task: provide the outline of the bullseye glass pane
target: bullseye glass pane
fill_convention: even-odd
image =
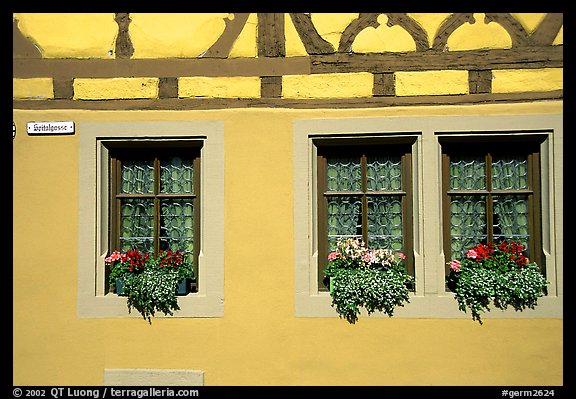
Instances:
[[[194,248],[194,236],[193,199],[167,199],[160,202],[160,249],[185,252],[191,258]]]
[[[328,224],[328,243],[329,251],[336,250],[336,241],[340,238],[348,238],[353,237],[361,239],[362,226],[361,223],[361,201],[359,197],[346,196],[344,197],[329,197],[327,200]]]
[[[360,191],[362,188],[362,180],[361,163],[359,158],[336,157],[327,159],[326,174],[326,186],[328,191]]]
[[[486,208],[484,196],[452,196],[450,204],[450,225],[452,258],[456,258],[463,257],[466,251],[470,248],[485,241],[487,237],[486,230]]]
[[[138,194],[149,194],[154,192],[154,169],[153,160],[123,160],[121,166],[121,193]]]
[[[379,156],[377,157],[367,157],[367,191],[398,191],[402,189],[402,181],[401,156]]]
[[[528,189],[528,161],[526,156],[495,156],[493,157],[492,168],[492,187],[496,190],[513,190]]]
[[[493,225],[494,237],[494,242],[509,241],[518,241],[528,247],[529,229],[529,218],[528,197],[524,195],[512,196],[514,195],[507,195],[505,196],[495,196],[493,205],[494,211],[494,221]]]
[[[126,251],[130,249],[138,249],[142,252],[153,253],[154,221],[154,208],[152,199],[122,199],[120,207],[120,246],[122,251]]]
[[[401,196],[368,196],[368,246],[371,248],[384,248],[396,251],[402,251],[403,247],[402,232],[403,234],[402,215],[402,201]]]
[[[478,156],[452,156],[450,159],[450,189],[455,190],[481,190],[486,188],[486,163],[484,157]]]
[[[160,193],[166,193],[180,194],[185,193],[193,193],[193,162],[192,160],[179,157],[171,157],[160,160]]]

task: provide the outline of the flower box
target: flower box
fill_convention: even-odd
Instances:
[[[525,253],[526,247],[522,243],[513,241],[509,242],[505,241],[496,246],[492,243],[476,245],[465,253],[466,257],[461,261],[453,258],[449,263],[451,272],[447,279],[448,285],[455,294],[459,309],[464,312],[470,310],[472,318],[482,324],[481,313],[490,311],[490,305],[505,311],[510,305],[517,311],[536,308],[538,298],[544,296],[548,282],[536,263],[530,262]]]
[[[191,279],[185,278],[181,280],[180,280],[176,288],[176,295],[183,296],[183,295],[187,295],[190,291],[190,285]]]
[[[121,278],[115,280],[115,291],[118,296],[127,296],[127,295],[124,290],[124,286],[123,279],[119,279]]]
[[[126,252],[115,251],[104,259],[110,270],[109,279],[109,284],[114,287],[116,294],[127,298],[128,313],[133,309],[138,310],[150,323],[152,318],[158,310],[166,315],[171,315],[180,308],[178,304],[177,296],[183,296],[191,292],[192,282],[195,278],[192,262],[185,260],[185,255],[179,251],[161,251],[156,258],[152,258],[149,253],[141,253],[137,248]]]
[[[338,239],[335,250],[328,255],[328,264],[324,272],[325,276],[329,278],[329,289],[332,300],[332,305],[340,316],[352,324],[356,322],[360,313],[360,308],[365,308],[369,315],[378,310],[392,317],[396,307],[409,302],[409,286],[413,281],[413,277],[408,274],[402,262],[405,258],[404,254],[400,253],[395,254],[391,251],[386,249],[368,249],[363,241],[353,238],[347,239]]]

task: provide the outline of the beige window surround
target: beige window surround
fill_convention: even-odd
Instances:
[[[121,121],[89,122],[77,123],[79,160],[78,205],[78,315],[86,318],[109,317],[141,317],[138,312],[128,313],[126,298],[105,292],[104,259],[108,253],[108,151],[105,144],[111,141],[171,140],[202,141],[201,158],[201,215],[200,226],[201,246],[198,263],[199,291],[178,298],[180,310],[168,317],[222,317],[224,309],[224,126],[222,121],[157,121],[143,122]],[[156,317],[165,317],[161,313]]]
[[[445,264],[451,260],[444,258],[442,236],[441,146],[438,138],[448,135],[482,136],[487,135],[515,135],[546,134],[546,138],[540,147],[541,158],[542,216],[542,242],[546,263],[546,275],[550,283],[547,296],[539,299],[536,309],[522,312],[493,310],[486,314],[486,318],[563,318],[563,260],[562,256],[563,228],[562,178],[563,140],[562,114],[538,115],[452,116],[322,119],[298,120],[294,125],[294,223],[295,313],[297,317],[338,317],[328,292],[318,291],[318,259],[316,211],[317,207],[316,154],[314,139],[321,137],[337,138],[390,137],[417,137],[412,149],[413,230],[416,288],[406,306],[397,309],[394,317],[423,318],[467,318],[469,314],[459,311],[453,293],[445,289]],[[388,317],[382,314],[374,314],[369,317]]]

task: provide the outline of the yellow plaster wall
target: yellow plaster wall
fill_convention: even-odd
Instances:
[[[344,98],[369,97],[372,95],[373,83],[373,74],[364,72],[357,73],[340,73],[326,74],[304,75],[287,75],[282,77],[282,97],[287,98]]]
[[[158,78],[112,78],[108,79],[104,78],[78,78],[74,80],[74,99],[79,100],[91,100],[114,99],[120,98],[125,99],[150,98],[158,98]]]
[[[453,94],[468,94],[469,88],[467,71],[424,71],[420,72],[395,72],[396,90],[396,96],[402,96],[432,95]]]
[[[115,40],[118,30],[118,26],[114,19],[114,13],[16,13],[12,16],[18,20],[18,27],[25,36],[30,38],[40,49],[44,58],[112,58]]]
[[[369,73],[348,73],[344,74],[284,75],[282,82],[282,98],[343,98],[368,97],[372,96],[373,75]],[[468,71],[420,71],[418,72],[395,72],[396,96],[440,95],[451,94],[469,94]],[[74,79],[74,99],[89,100],[150,98],[158,98],[158,78],[144,78],[84,79]],[[260,98],[260,77],[183,77],[178,80],[180,98],[195,97],[218,98]],[[544,68],[524,70],[493,70],[492,93],[500,93],[563,90],[563,68]],[[54,99],[52,79],[46,78],[13,79],[13,99]]]
[[[260,77],[182,77],[178,79],[178,94],[179,98],[192,97],[233,98],[256,98],[260,97]]]
[[[45,100],[54,98],[53,87],[53,82],[51,78],[29,78],[25,79],[13,79],[13,98],[18,99],[36,99]]]
[[[336,318],[295,318],[294,313],[293,206],[293,132],[295,120],[321,118],[384,117],[438,115],[542,114],[562,112],[562,102],[546,102],[537,104],[387,108],[381,109],[331,110],[248,109],[200,111],[85,111],[79,110],[13,111],[13,118],[18,128],[13,144],[13,303],[13,384],[18,385],[101,385],[105,368],[191,369],[205,371],[205,385],[558,385],[563,383],[563,352],[562,319],[486,319],[482,327],[468,318],[444,319],[362,318],[355,326]],[[25,132],[26,121],[105,121],[124,120],[139,121],[220,120],[224,122],[225,178],[225,309],[223,318],[155,318],[150,325],[140,318],[78,319],[76,310],[77,268],[77,238],[78,138],[82,131],[70,136],[28,136]]]
[[[563,68],[543,68],[541,69],[513,70],[493,70],[492,91],[495,93],[534,91],[542,91],[563,90]]]
[[[193,57],[197,57],[206,50],[215,42],[225,29],[225,19],[229,19],[229,13],[131,13],[130,36],[135,50],[132,58]]]

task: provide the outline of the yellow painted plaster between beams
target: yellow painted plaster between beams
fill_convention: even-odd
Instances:
[[[30,38],[40,49],[44,58],[113,58],[113,53],[115,46],[115,39],[118,32],[118,26],[114,19],[115,13],[16,13],[12,16],[19,21],[18,26],[23,35]]]
[[[487,24],[484,22],[485,14],[481,13],[474,13],[475,23],[465,23],[459,27],[448,37],[447,44],[448,50],[455,51],[479,49],[501,48],[506,49],[512,47],[512,41],[510,36],[506,30],[499,24],[495,22],[491,22]]]
[[[410,34],[402,27],[398,25],[387,26],[388,18],[385,14],[380,14],[377,20],[380,25],[376,28],[369,27],[361,31],[357,36],[352,46],[352,51],[358,53],[383,52],[407,52],[416,50],[416,45],[414,40]]]
[[[529,34],[533,33],[540,24],[546,15],[546,13],[511,13],[512,16],[520,22],[523,27]]]
[[[21,79],[15,78],[13,81],[13,99],[35,99],[42,100],[54,98],[52,78],[33,78]]]
[[[198,57],[207,50],[218,39],[225,29],[225,19],[234,17],[227,13],[131,13],[130,36],[135,50],[132,58],[158,58],[181,57]]]
[[[257,57],[257,24],[258,22],[256,13],[251,13],[248,18],[244,27],[235,41],[229,55],[229,58],[234,58],[247,57],[252,58]]]
[[[345,98],[368,97],[372,96],[373,84],[373,74],[361,72],[362,73],[341,73],[327,74],[305,75],[295,75],[283,76],[282,85],[282,97],[287,98]]]
[[[541,69],[511,70],[493,70],[492,91],[494,93],[522,92],[539,91],[563,90],[563,68],[545,68]]]
[[[178,94],[179,98],[192,97],[233,98],[256,98],[260,97],[260,77],[183,77],[178,79]]]
[[[308,56],[307,52],[292,21],[291,17],[287,14],[285,14],[285,49],[287,57],[296,56]]]
[[[468,71],[423,71],[419,72],[395,72],[396,92],[396,96],[438,95],[442,95],[469,94]]]
[[[121,99],[140,99],[145,98],[149,99],[158,97],[158,78],[78,78],[74,80],[74,100],[81,100]]]

